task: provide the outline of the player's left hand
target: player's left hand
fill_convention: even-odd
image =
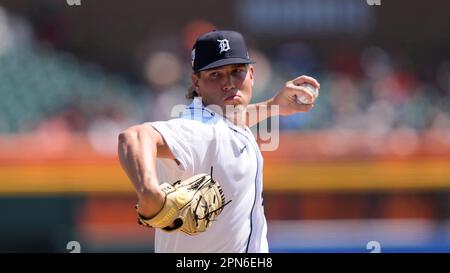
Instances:
[[[279,115],[289,115],[294,114],[300,112],[307,112],[313,108],[314,103],[318,96],[318,90],[320,89],[320,85],[317,80],[313,78],[308,76],[303,75],[285,83],[284,88],[277,93],[272,99],[272,104],[279,105]],[[314,91],[313,88],[307,88],[306,84],[308,84],[315,88],[317,92]]]

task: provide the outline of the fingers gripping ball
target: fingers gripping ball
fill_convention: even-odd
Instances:
[[[171,185],[167,183],[160,185],[161,189],[166,195],[165,202],[160,212],[154,217],[147,219],[143,217],[138,213],[138,223],[148,227],[160,228],[165,231],[170,231],[179,230],[189,235],[194,235],[199,232],[203,232],[215,221],[222,211],[225,205],[227,205],[222,189],[217,181],[213,180],[211,176],[207,174],[200,174],[181,181],[177,181]]]

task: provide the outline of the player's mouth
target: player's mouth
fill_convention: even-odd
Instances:
[[[241,98],[241,96],[237,94],[233,94],[229,96],[224,99],[225,102],[230,101],[236,100],[240,100]]]

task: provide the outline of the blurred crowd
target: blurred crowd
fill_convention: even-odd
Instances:
[[[138,60],[134,60],[141,71],[141,82],[133,83],[120,76],[106,72],[98,65],[81,61],[73,54],[56,50],[52,45],[36,39],[28,22],[10,14],[0,7],[0,134],[48,134],[87,133],[95,147],[101,151],[107,142],[115,142],[115,134],[126,127],[139,122],[169,119],[174,104],[186,104],[185,94],[190,85],[190,47],[198,35],[215,28],[211,23],[200,20],[191,21],[183,27],[181,36],[150,38],[136,49]],[[428,68],[426,76],[421,74],[421,65],[411,58],[399,55],[379,47],[370,45],[357,49],[339,46],[332,51],[323,52],[312,47],[305,41],[282,43],[270,50],[258,48],[256,43],[251,43],[250,57],[256,60],[255,74],[254,102],[267,99],[274,95],[286,81],[303,74],[315,77],[321,84],[320,96],[312,112],[280,118],[280,128],[285,131],[313,131],[330,130],[345,137],[349,133],[364,133],[377,138],[395,132],[412,141],[423,132],[434,132],[450,143],[450,60],[444,60]],[[245,37],[251,39],[251,33]]]

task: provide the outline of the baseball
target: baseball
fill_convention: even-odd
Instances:
[[[303,83],[298,86],[301,86],[307,89],[313,94],[314,98],[314,99],[318,97],[319,92],[318,88],[315,87],[311,84],[307,83]],[[302,96],[297,96],[297,103],[302,104],[309,104],[313,102],[310,102],[307,96],[301,95]]]
[[[300,104],[308,104],[310,103],[307,97],[303,95],[299,96],[297,96],[297,103]]]

